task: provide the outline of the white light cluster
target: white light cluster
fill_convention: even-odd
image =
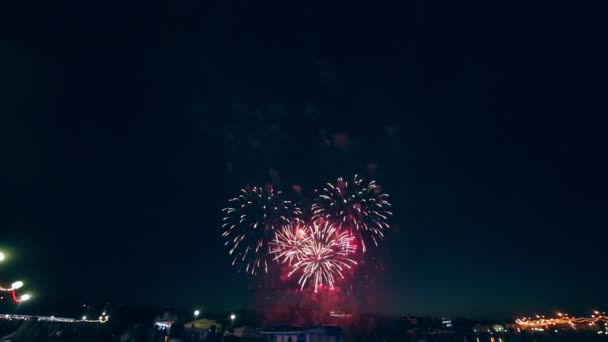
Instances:
[[[0,319],[15,320],[25,320],[35,318],[40,321],[48,321],[68,323],[74,323],[81,322],[84,320],[78,320],[71,318],[67,318],[52,316],[39,316],[23,315],[1,314]],[[105,323],[110,316],[103,316],[106,318],[103,320],[87,320],[84,322],[91,323]]]

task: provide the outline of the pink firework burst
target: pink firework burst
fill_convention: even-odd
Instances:
[[[304,223],[297,223],[285,225],[282,229],[276,232],[275,239],[270,244],[271,252],[274,256],[274,260],[275,260],[283,264],[291,265],[301,259],[304,248],[311,238],[307,233],[307,229]]]
[[[292,269],[289,275],[296,273],[300,274],[298,282],[302,289],[310,282],[316,293],[320,287],[328,286],[333,289],[336,282],[344,278],[345,273],[358,263],[352,257],[357,246],[353,243],[354,238],[347,231],[339,230],[333,225],[328,222],[322,223],[313,222],[306,227],[306,236],[297,250],[296,255],[293,259],[295,261],[291,266]]]

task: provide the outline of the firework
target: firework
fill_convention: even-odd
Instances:
[[[247,273],[255,274],[260,268],[268,273],[269,249],[268,243],[274,239],[276,231],[285,225],[299,221],[301,211],[295,204],[282,198],[281,192],[269,187],[249,187],[243,188],[238,196],[229,200],[231,206],[223,209],[224,215],[222,229],[224,230],[222,236],[226,239],[225,244],[229,249],[229,254],[234,257],[232,264],[242,266]]]
[[[321,224],[315,223],[309,224],[305,232],[307,237],[303,239],[302,245],[298,247],[296,254],[295,261],[289,274],[300,273],[300,277],[298,282],[303,289],[310,280],[316,293],[320,287],[328,286],[333,289],[336,281],[344,278],[345,271],[349,270],[358,263],[352,259],[352,255],[355,251],[355,246],[353,243],[353,238],[347,231],[339,230],[333,225],[327,222]]]
[[[336,223],[339,229],[345,228],[356,232],[361,243],[362,251],[366,251],[366,243],[373,242],[377,247],[378,241],[384,237],[383,230],[389,228],[388,219],[392,214],[389,210],[391,204],[387,201],[388,195],[381,192],[374,180],[366,184],[356,174],[351,182],[338,178],[336,184],[328,183],[326,187],[319,191],[312,208],[314,221],[325,220]]]
[[[303,223],[299,222],[298,223],[285,225],[281,230],[277,231],[275,238],[270,244],[271,246],[271,252],[274,256],[274,260],[275,260],[283,264],[287,264],[291,265],[295,262],[301,260],[303,249],[310,240],[310,236],[307,234],[306,227]]]

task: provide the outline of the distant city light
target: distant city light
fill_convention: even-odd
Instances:
[[[588,317],[582,317],[570,316],[565,313],[557,312],[557,316],[555,318],[530,320],[530,318],[523,318],[514,320],[521,328],[537,331],[542,331],[541,329],[547,329],[553,326],[554,331],[557,332],[556,325],[567,325],[572,329],[577,330],[578,328],[583,329],[592,329],[602,324],[607,327],[608,323],[608,316],[597,314],[593,314]],[[581,325],[587,326],[592,328],[581,327]],[[599,311],[595,310],[594,313]]]
[[[83,316],[82,319],[82,320],[86,320],[87,318],[87,316]]]
[[[35,318],[39,321],[50,321],[54,322],[73,323],[77,323],[82,321],[80,320],[69,318],[60,317],[52,316],[35,316],[25,315],[11,314],[13,315],[7,314],[0,315],[0,319],[19,320],[27,320]],[[88,320],[87,323],[105,323],[109,320],[107,315],[104,320]]]
[[[352,315],[353,314],[349,313],[338,311],[330,311],[330,317],[335,317],[340,318],[351,317]]]

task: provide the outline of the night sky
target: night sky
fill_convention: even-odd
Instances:
[[[361,311],[482,317],[511,317],[517,314],[561,309],[583,313],[596,307],[608,308],[605,291],[608,170],[605,93],[601,89],[605,61],[598,9],[556,1],[513,4],[509,1],[452,2],[407,1],[402,6],[268,2],[190,0],[167,2],[52,2],[46,5],[4,4],[0,16],[0,230],[0,247],[12,255],[1,274],[23,279],[39,301],[67,297],[83,302],[182,307],[218,311],[253,307],[259,298],[258,281],[234,270],[220,238],[221,208],[244,185],[271,184],[307,201],[317,187],[340,176],[374,178],[391,197],[395,215],[381,254],[384,270],[373,275],[372,293],[359,293],[376,299]]]

